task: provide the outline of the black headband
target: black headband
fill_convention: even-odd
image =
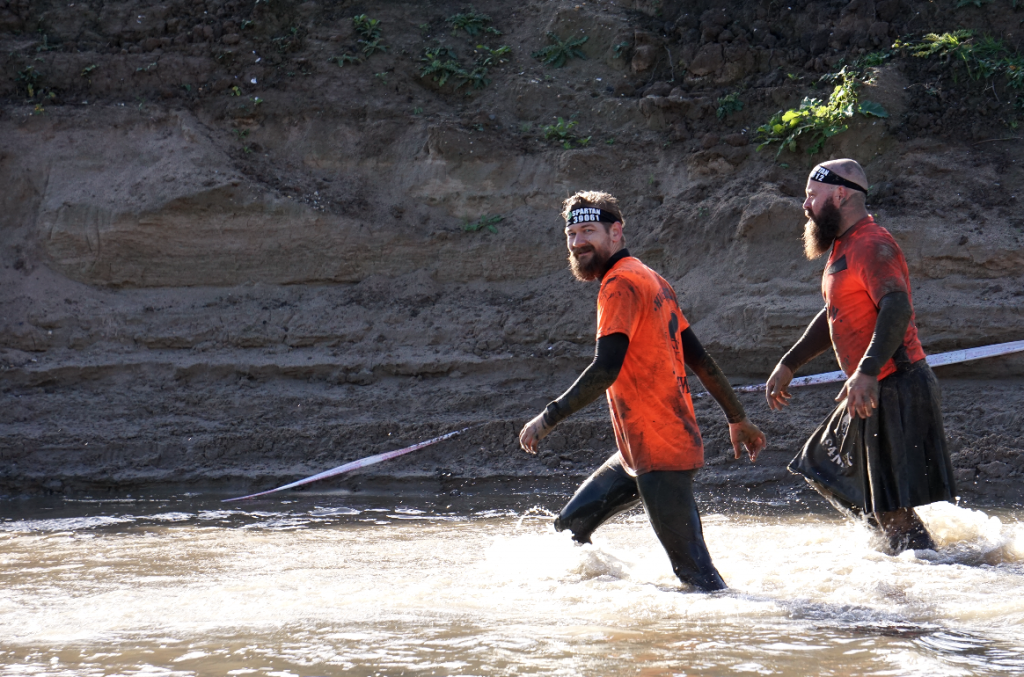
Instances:
[[[571,211],[566,220],[566,226],[582,223],[593,222],[603,222],[611,224],[622,220],[621,218],[604,210],[594,207],[581,207]]]
[[[840,176],[826,168],[821,166],[817,166],[812,171],[810,178],[813,181],[850,188],[867,194],[867,190],[861,186]]]

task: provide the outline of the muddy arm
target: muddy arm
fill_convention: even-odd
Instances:
[[[547,406],[544,413],[544,423],[548,428],[552,428],[567,417],[585,407],[601,396],[616,380],[625,358],[629,343],[628,337],[620,332],[598,338],[594,359],[570,388],[558,398]]]
[[[729,423],[737,423],[746,419],[745,411],[728,381],[715,361],[705,350],[691,328],[689,327],[680,334],[683,347],[685,365],[689,367],[724,411]]]
[[[858,371],[871,376],[878,376],[883,365],[891,358],[902,343],[912,315],[912,310],[908,295],[904,292],[890,292],[879,301],[879,310],[873,335],[865,354],[858,366]]]
[[[779,362],[794,373],[801,367],[831,347],[831,339],[828,325],[827,308],[823,308],[810,323],[802,336],[783,357]]]

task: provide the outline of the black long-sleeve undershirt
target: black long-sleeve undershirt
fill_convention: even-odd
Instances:
[[[629,340],[625,334],[617,333],[598,338],[594,359],[577,380],[564,394],[547,406],[544,413],[544,424],[550,428],[599,398],[616,380],[628,350]],[[745,411],[724,375],[713,359],[705,350],[690,327],[680,334],[683,347],[685,363],[695,374],[723,409],[730,423],[736,423],[746,418]]]
[[[723,410],[729,423],[738,423],[746,418],[745,411],[736,394],[723,373],[712,357],[705,350],[689,326],[681,335],[685,363],[694,373]]]
[[[883,297],[879,302],[877,319],[871,341],[859,365],[857,370],[871,376],[878,376],[882,367],[894,354],[901,345],[912,315],[912,311],[908,294],[904,292],[891,292]],[[823,308],[814,318],[798,341],[783,357],[780,362],[794,373],[808,362],[831,347],[831,339],[828,325],[827,308]]]
[[[827,350],[832,346],[827,317],[827,308],[823,307],[810,323],[801,337],[779,361],[793,373],[810,361]]]
[[[908,294],[904,292],[891,292],[879,300],[878,314],[872,338],[866,351],[858,366],[857,370],[870,376],[878,376],[882,368],[895,353],[902,343],[913,313]]]
[[[615,333],[598,338],[593,361],[581,374],[571,387],[557,399],[548,405],[544,413],[544,422],[549,428],[598,399],[616,380],[623,364],[629,344],[629,337],[623,333]]]

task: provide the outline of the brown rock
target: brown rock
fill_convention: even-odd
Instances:
[[[631,65],[632,69],[634,73],[640,73],[650,70],[656,63],[658,56],[658,49],[652,45],[641,45],[635,49]]]
[[[727,144],[734,147],[741,147],[747,145],[748,139],[746,135],[742,133],[733,133],[735,134],[730,134],[723,137],[722,141]]]
[[[689,66],[690,72],[698,76],[703,76],[708,75],[717,71],[724,65],[724,57],[722,47],[719,43],[704,45],[699,51]]]
[[[702,148],[706,150],[718,145],[720,138],[718,134],[712,132],[704,135],[704,136],[701,140],[701,144]]]
[[[222,43],[228,45],[235,45],[239,43],[241,39],[239,35],[235,33],[231,33],[223,36],[221,40]]]
[[[644,91],[644,96],[656,96],[660,97],[669,96],[673,89],[669,83],[662,81],[653,84]]]
[[[618,97],[630,97],[635,96],[636,92],[635,87],[629,82],[624,81],[617,84],[614,90],[614,95]]]

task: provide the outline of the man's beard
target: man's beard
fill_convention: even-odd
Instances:
[[[804,252],[807,260],[814,260],[828,251],[838,234],[840,229],[842,217],[839,209],[833,202],[825,202],[817,216],[805,211],[808,217],[803,234]]]
[[[574,251],[570,251],[568,258],[570,269],[574,277],[581,282],[586,282],[598,279],[605,267],[610,256],[602,252],[591,245],[587,245]],[[589,253],[592,252],[590,259],[585,265],[579,260],[578,255]]]

